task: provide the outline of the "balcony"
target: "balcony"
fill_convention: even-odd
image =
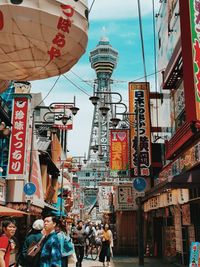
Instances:
[[[192,133],[189,122],[185,122],[176,132],[172,138],[168,141],[165,142],[166,148],[166,159],[169,160],[175,158],[180,151],[179,151],[184,145],[189,144],[189,141],[194,134]]]

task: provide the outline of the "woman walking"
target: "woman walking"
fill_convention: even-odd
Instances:
[[[111,247],[113,247],[113,236],[111,230],[109,230],[109,225],[106,223],[103,228],[102,239],[102,245],[99,257],[99,261],[103,263],[103,266],[105,266],[105,258],[107,262],[107,266],[109,266],[110,262],[111,254]]]
[[[74,247],[71,239],[68,233],[68,227],[67,222],[63,222],[59,220],[56,225],[56,230],[57,236],[59,240],[61,246],[62,262],[62,267],[68,267],[68,256],[72,254],[74,251]]]

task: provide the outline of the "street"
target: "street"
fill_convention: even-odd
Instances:
[[[125,257],[115,257],[111,260],[110,267],[139,267],[138,262],[138,258],[136,257],[132,258],[134,257],[123,256]],[[144,263],[144,267],[171,267],[175,266],[174,264],[170,263],[166,263],[161,260],[156,259],[152,258],[145,258]],[[102,263],[98,261],[99,260],[94,261],[90,259],[84,259],[82,265],[82,267],[102,267],[103,265]],[[74,264],[70,264],[69,267],[74,267]]]

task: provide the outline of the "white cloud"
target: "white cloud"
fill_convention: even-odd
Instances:
[[[124,19],[136,17],[138,16],[138,11],[137,0],[127,0],[123,1],[115,0],[96,0],[91,10],[90,17],[88,17],[92,20],[96,20],[109,19],[107,20],[114,19]],[[142,15],[146,15],[152,12],[152,1],[148,0],[141,0],[141,9]],[[158,0],[155,0],[155,5],[156,9],[158,9],[160,5]],[[89,0],[88,2],[90,7],[93,1],[94,0]]]

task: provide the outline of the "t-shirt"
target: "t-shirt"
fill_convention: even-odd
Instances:
[[[5,257],[4,255],[5,265],[7,267],[9,267],[9,263],[10,257],[11,247],[9,242],[9,238],[5,235],[1,235],[3,236],[0,236],[0,249],[1,251],[5,251]]]

